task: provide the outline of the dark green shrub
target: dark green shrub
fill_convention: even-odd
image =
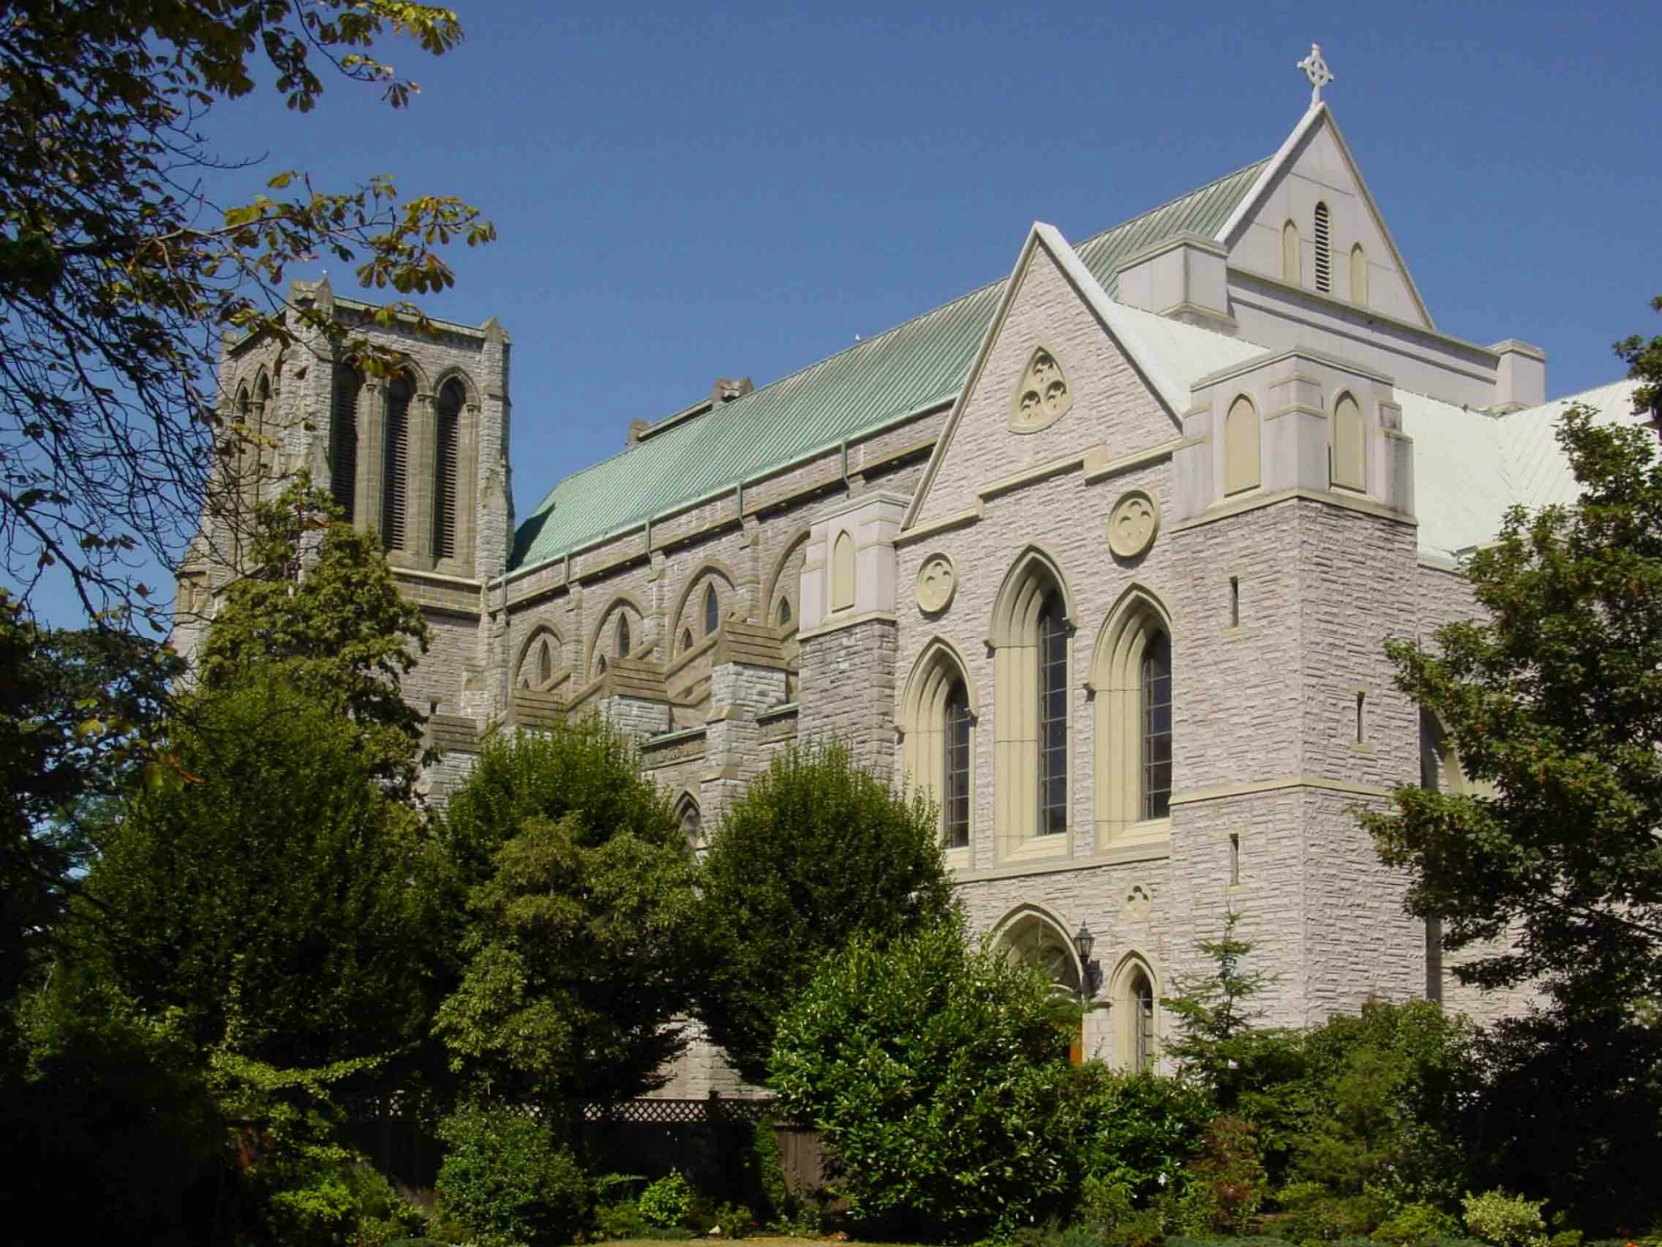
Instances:
[[[677,1170],[649,1184],[637,1200],[639,1212],[647,1224],[661,1228],[690,1227],[697,1193],[685,1176]]]
[[[441,1125],[439,1134],[447,1148],[436,1182],[441,1210],[491,1247],[542,1247],[573,1242],[591,1220],[592,1186],[570,1152],[557,1144],[547,1125],[517,1110],[469,1108],[450,1116]]]
[[[1398,1209],[1375,1230],[1372,1236],[1375,1242],[1394,1244],[1420,1244],[1435,1240],[1451,1238],[1458,1234],[1460,1226],[1456,1218],[1436,1206],[1422,1203],[1411,1203]]]
[[[700,971],[695,984],[697,1012],[742,1075],[753,1082],[765,1082],[778,1019],[813,978],[824,958],[861,933],[887,938],[928,924],[951,907],[951,890],[943,870],[936,813],[925,799],[898,793],[858,768],[845,749],[834,746],[789,751],[779,756],[734,805],[716,831],[703,870]]]
[[[832,958],[781,1022],[774,1054],[774,1082],[785,1114],[816,1126],[841,1167],[833,1185],[847,1198],[852,1219],[866,1232],[928,1235],[968,1241],[1001,1234],[1063,1212],[1072,1199],[1086,1099],[1067,1060],[1067,1042],[1056,1000],[1042,975],[994,950],[966,948],[961,923],[953,919],[887,944],[863,937]]]

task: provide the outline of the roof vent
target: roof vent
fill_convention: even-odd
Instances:
[[[719,404],[731,401],[752,393],[755,388],[751,378],[735,379],[719,378],[715,381],[712,393],[712,402]]]

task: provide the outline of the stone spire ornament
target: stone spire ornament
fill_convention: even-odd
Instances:
[[[1323,87],[1334,80],[1334,76],[1322,57],[1320,45],[1313,42],[1309,55],[1297,64],[1297,68],[1301,69],[1312,85],[1311,108],[1321,103],[1321,92]]]

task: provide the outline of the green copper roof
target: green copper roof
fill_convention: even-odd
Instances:
[[[895,421],[951,402],[957,395],[1004,290],[1001,280],[672,428],[666,428],[625,451],[561,480],[516,532],[510,569],[535,565],[642,526],[646,521],[734,489],[740,483],[835,447]],[[1117,293],[1118,263],[1145,247],[1185,231],[1213,237],[1251,187],[1266,161],[1261,161],[1085,241],[1075,250],[1111,296]]]

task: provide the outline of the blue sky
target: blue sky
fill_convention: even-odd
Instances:
[[[258,173],[304,167],[326,186],[390,171],[404,193],[454,192],[481,206],[501,231],[496,245],[454,255],[460,284],[428,309],[469,323],[496,315],[513,335],[513,449],[517,514],[525,516],[559,476],[620,449],[630,419],[656,419],[707,394],[717,375],[771,380],[1007,273],[1031,220],[1046,219],[1074,241],[1274,151],[1305,109],[1309,88],[1294,64],[1317,39],[1338,79],[1325,93],[1440,329],[1479,342],[1522,337],[1548,349],[1550,392],[1568,393],[1621,375],[1610,341],[1662,327],[1645,302],[1662,289],[1662,118],[1655,68],[1662,4],[1124,4],[563,5],[477,0],[461,8],[467,43],[436,62],[409,46],[385,50],[424,87],[411,110],[392,113],[365,90],[340,84],[311,116],[289,116],[274,99],[238,103],[216,118],[212,135],[226,152],[266,157]],[[226,197],[258,183],[247,173],[227,180]]]

